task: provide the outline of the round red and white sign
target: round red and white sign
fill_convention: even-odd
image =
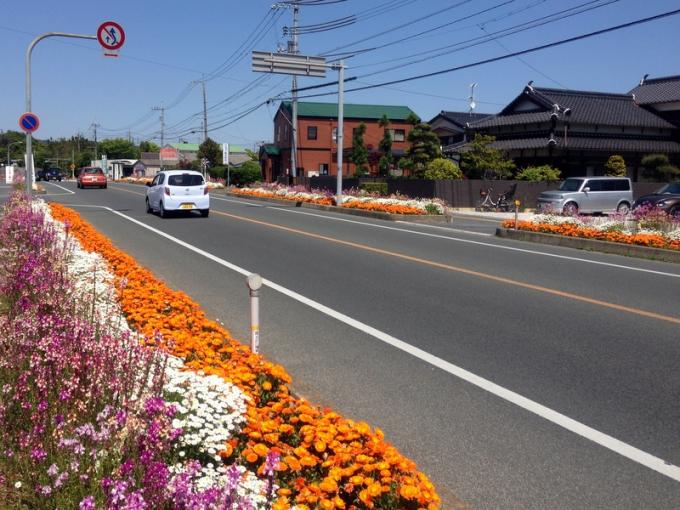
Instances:
[[[112,21],[106,21],[100,25],[97,31],[97,37],[99,42],[105,50],[116,50],[122,47],[125,41],[125,33],[121,25]]]

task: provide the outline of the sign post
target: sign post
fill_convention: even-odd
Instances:
[[[35,38],[28,46],[25,57],[25,69],[26,77],[25,82],[26,112],[30,113],[32,109],[31,92],[31,60],[33,48],[41,41],[46,38],[53,37],[58,37],[99,40],[105,50],[111,50],[109,51],[117,50],[122,46],[125,40],[125,35],[121,26],[114,22],[104,22],[99,28],[97,35],[88,35],[57,32],[51,32],[45,33]],[[26,131],[26,193],[30,197],[32,190],[34,168],[33,167],[32,138],[32,131]],[[39,125],[39,119],[37,125],[33,128],[33,132]],[[105,35],[106,29],[110,30]],[[38,119],[36,115],[34,119]],[[30,124],[30,120],[26,121]]]

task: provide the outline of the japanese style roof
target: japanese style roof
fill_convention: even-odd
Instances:
[[[467,123],[471,123],[479,121],[492,115],[493,114],[448,111],[442,111],[430,121],[430,124],[440,117],[458,126],[462,129],[464,129]]]
[[[272,144],[265,144],[260,147],[260,154],[264,151],[267,155],[274,156],[278,156],[280,153],[280,149],[276,146]]]
[[[644,78],[639,85],[629,92],[635,95],[635,99],[637,103],[642,105],[680,101],[680,75],[663,77],[651,79]]]
[[[633,138],[585,137],[573,136],[575,137],[567,137],[566,144],[563,137],[555,137],[556,144],[553,148],[564,150],[581,150],[615,152],[666,153],[680,153],[680,143],[668,140],[637,139]],[[491,146],[504,151],[517,150],[523,150],[544,149],[548,147],[548,139],[544,137],[535,137],[531,138],[522,138],[499,140],[492,142]],[[443,148],[443,152],[465,152],[469,146],[469,142],[460,142]]]
[[[389,120],[399,120],[404,121],[412,114],[416,115],[411,109],[405,106],[376,105],[350,104],[345,103],[344,108],[344,118],[374,120],[378,120],[385,114]],[[298,102],[298,117],[338,118],[338,107],[337,103],[326,103]],[[281,106],[289,110],[291,109],[291,102],[282,102]]]
[[[660,117],[640,107],[636,103],[631,94],[619,94],[533,87],[528,85],[521,94],[497,115],[471,124],[474,129],[512,125],[549,122],[554,111],[558,113],[558,120],[567,120],[572,123],[624,127],[639,127],[673,129],[673,125]]]

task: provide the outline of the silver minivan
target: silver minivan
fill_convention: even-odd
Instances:
[[[632,185],[630,179],[625,177],[573,177],[565,180],[557,190],[541,192],[537,201],[537,209],[541,212],[549,211],[573,215],[580,213],[626,213],[630,210],[633,199]]]

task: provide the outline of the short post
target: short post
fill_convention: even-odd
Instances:
[[[520,200],[516,200],[514,201],[515,209],[514,228],[516,231],[518,228],[518,216],[519,212]]]
[[[254,354],[259,352],[259,290],[262,285],[262,279],[260,275],[254,273],[247,276],[247,285],[249,289],[251,314],[250,320],[251,332],[251,350]]]

